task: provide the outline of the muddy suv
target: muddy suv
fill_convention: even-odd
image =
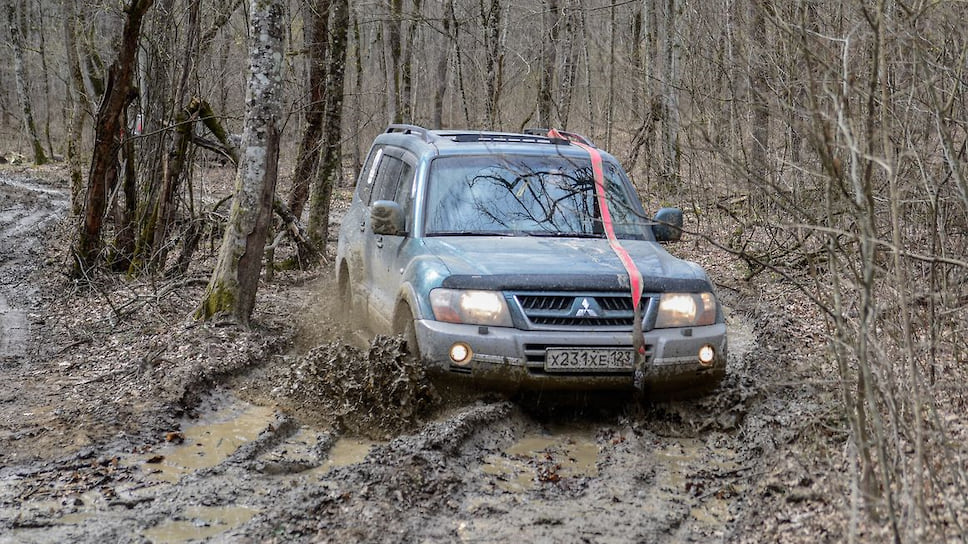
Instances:
[[[409,346],[431,370],[468,375],[474,379],[512,387],[607,388],[711,386],[724,376],[727,344],[723,313],[706,272],[697,264],[672,257],[659,243],[678,241],[683,213],[668,207],[649,217],[618,161],[578,135],[555,132],[501,133],[426,129],[408,125],[392,125],[373,143],[339,234],[337,261],[338,284],[345,307],[374,333],[404,334]]]

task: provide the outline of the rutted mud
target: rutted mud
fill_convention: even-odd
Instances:
[[[67,204],[66,198],[62,192],[12,175],[0,176],[0,264],[3,268],[0,274],[0,362],[7,358],[24,356],[30,329],[27,307],[35,292],[28,278],[29,272],[35,265],[28,261],[42,259],[43,247],[39,236],[49,225],[57,220]]]
[[[25,352],[29,328],[26,311],[11,307],[4,296],[0,292],[0,358],[23,356]]]
[[[290,351],[230,367],[219,379],[189,379],[194,367],[180,367],[174,348],[127,368],[55,382],[66,392],[80,384],[109,386],[117,376],[159,381],[148,393],[180,395],[174,418],[146,411],[139,433],[100,442],[52,460],[19,462],[13,457],[2,458],[0,473],[0,542],[185,542],[189,541],[470,542],[486,541],[593,542],[730,540],[762,490],[763,459],[778,439],[773,433],[792,399],[767,402],[756,382],[764,361],[748,310],[730,311],[729,373],[721,388],[700,399],[642,404],[633,399],[556,409],[554,397],[540,396],[542,407],[490,395],[444,403],[420,366],[410,362],[397,338],[377,338],[365,350],[350,345],[327,289],[316,286]],[[31,341],[31,317],[29,269],[8,260],[6,269],[15,271],[0,288],[0,319],[27,327],[7,326],[4,338],[23,333]],[[20,221],[50,222],[57,212],[59,193],[26,189],[19,184],[5,190],[26,191],[14,199],[28,204],[1,217],[17,248],[31,247]],[[69,405],[24,401],[22,395],[5,392],[0,404],[10,415],[18,408],[24,419],[23,440],[42,435],[45,423],[63,420]],[[8,368],[29,364],[31,342],[7,341]],[[76,396],[85,414],[109,413]],[[33,387],[27,373],[13,373],[24,387]],[[231,332],[208,332],[223,343]],[[73,416],[82,433],[86,419]],[[69,361],[69,367],[83,368],[83,361]],[[102,395],[119,407],[124,400]]]

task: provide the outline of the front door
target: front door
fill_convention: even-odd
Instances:
[[[367,255],[370,291],[368,300],[369,306],[369,317],[373,330],[392,333],[392,314],[400,286],[402,269],[405,265],[402,261],[407,245],[411,240],[413,191],[416,168],[416,157],[401,149],[387,147],[385,151],[376,178],[371,203],[380,200],[393,200],[401,206],[407,219],[406,233],[400,236],[378,235],[368,229]]]

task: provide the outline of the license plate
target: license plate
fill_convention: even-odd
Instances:
[[[629,371],[633,369],[634,362],[633,351],[629,349],[569,349],[551,348],[546,350],[545,365],[545,370],[562,372],[575,371],[598,371],[602,372]]]

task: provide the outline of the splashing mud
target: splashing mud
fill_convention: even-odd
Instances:
[[[418,419],[438,404],[439,397],[421,364],[407,355],[403,340],[398,337],[377,336],[366,351],[338,342],[316,347],[295,362],[273,394],[280,403],[294,409],[328,415],[339,429],[357,435],[378,439],[388,438],[414,426]]]

